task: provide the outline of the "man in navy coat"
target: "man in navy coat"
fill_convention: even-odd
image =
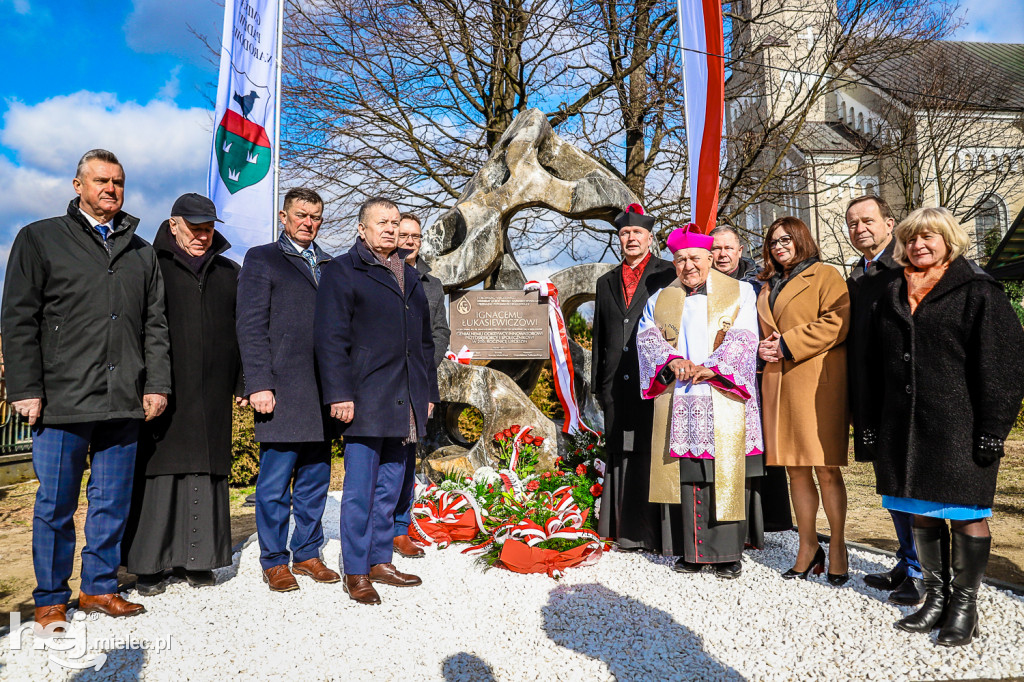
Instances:
[[[252,248],[247,253],[238,280],[236,327],[245,380],[245,394],[255,411],[255,435],[261,449],[260,466],[256,489],[256,521],[265,581],[273,591],[292,591],[299,587],[293,574],[305,575],[318,582],[337,583],[341,577],[323,564],[319,551],[324,539],[321,521],[330,480],[330,421],[322,406],[314,354],[313,327],[317,290],[323,266],[332,260],[314,241],[322,221],[323,201],[316,192],[302,187],[287,191],[279,216],[283,229],[278,242]],[[288,534],[290,513],[296,518],[289,551]]]
[[[330,415],[343,423],[346,470],[341,508],[341,536],[345,591],[358,603],[380,604],[373,582],[397,586],[413,586],[421,583],[418,577],[399,572],[392,562],[395,508],[399,500],[409,496],[412,477],[405,477],[411,449],[425,435],[427,419],[440,398],[433,361],[434,349],[430,312],[425,291],[417,271],[405,262],[408,252],[396,246],[401,213],[392,200],[372,197],[359,208],[358,239],[349,252],[325,265],[316,303],[315,341],[317,361],[323,386],[323,403],[330,406]]]

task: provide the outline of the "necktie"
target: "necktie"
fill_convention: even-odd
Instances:
[[[100,234],[103,240],[106,241],[109,230],[109,226],[105,224],[96,224],[96,229]]]
[[[301,254],[308,264],[316,282],[319,283],[320,274],[315,255],[312,250],[307,248]]]

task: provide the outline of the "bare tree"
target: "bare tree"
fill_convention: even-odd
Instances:
[[[731,25],[726,102],[727,110],[726,163],[721,183],[719,221],[750,233],[758,229],[747,224],[747,216],[769,204],[782,212],[799,213],[817,207],[822,194],[834,188],[819,179],[858,173],[871,159],[871,134],[844,124],[836,126],[835,90],[862,81],[861,73],[916,51],[929,42],[946,36],[957,26],[956,9],[944,2],[917,2],[909,0],[856,0],[836,4],[825,2],[785,2],[781,0],[738,0],[730,4],[725,14]],[[826,157],[809,153],[830,141],[834,147]]]
[[[928,204],[949,208],[963,224],[975,221],[991,197],[1019,194],[1023,188],[1021,150],[1024,146],[1024,91],[995,64],[978,56],[961,43],[930,44],[913,57],[886,66],[885,70],[873,76],[882,89],[892,90],[897,76],[914,82],[914,92],[893,91],[885,115],[887,123],[877,153],[878,163],[883,179],[898,197],[905,213]],[[985,252],[984,239],[991,235],[980,235],[978,246]]]

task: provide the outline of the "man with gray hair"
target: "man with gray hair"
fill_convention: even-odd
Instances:
[[[131,603],[119,596],[117,574],[121,558],[120,548],[129,510],[138,437],[142,420],[150,421],[163,413],[171,387],[168,328],[165,314],[164,285],[154,248],[135,234],[139,220],[122,211],[125,174],[115,154],[96,148],[82,156],[72,185],[79,196],[70,202],[65,215],[34,222],[18,232],[10,253],[0,315],[9,399],[15,411],[32,425],[34,470],[39,481],[33,517],[33,557],[37,586],[34,591],[36,627],[65,630],[75,547],[74,521],[87,457],[91,452],[79,609],[85,612],[101,611],[111,616],[131,616],[145,611],[143,605]]]

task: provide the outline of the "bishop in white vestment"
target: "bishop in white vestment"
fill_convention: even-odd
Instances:
[[[759,495],[748,486],[749,479],[764,476],[761,423],[756,380],[758,333],[755,292],[750,284],[732,279],[711,269],[712,238],[700,233],[695,224],[673,231],[668,240],[678,279],[650,297],[639,325],[637,339],[642,397],[655,400],[655,418],[652,436],[651,502],[682,505],[685,544],[675,570],[694,573],[710,563],[721,578],[739,577],[744,545],[763,546],[763,527]]]

